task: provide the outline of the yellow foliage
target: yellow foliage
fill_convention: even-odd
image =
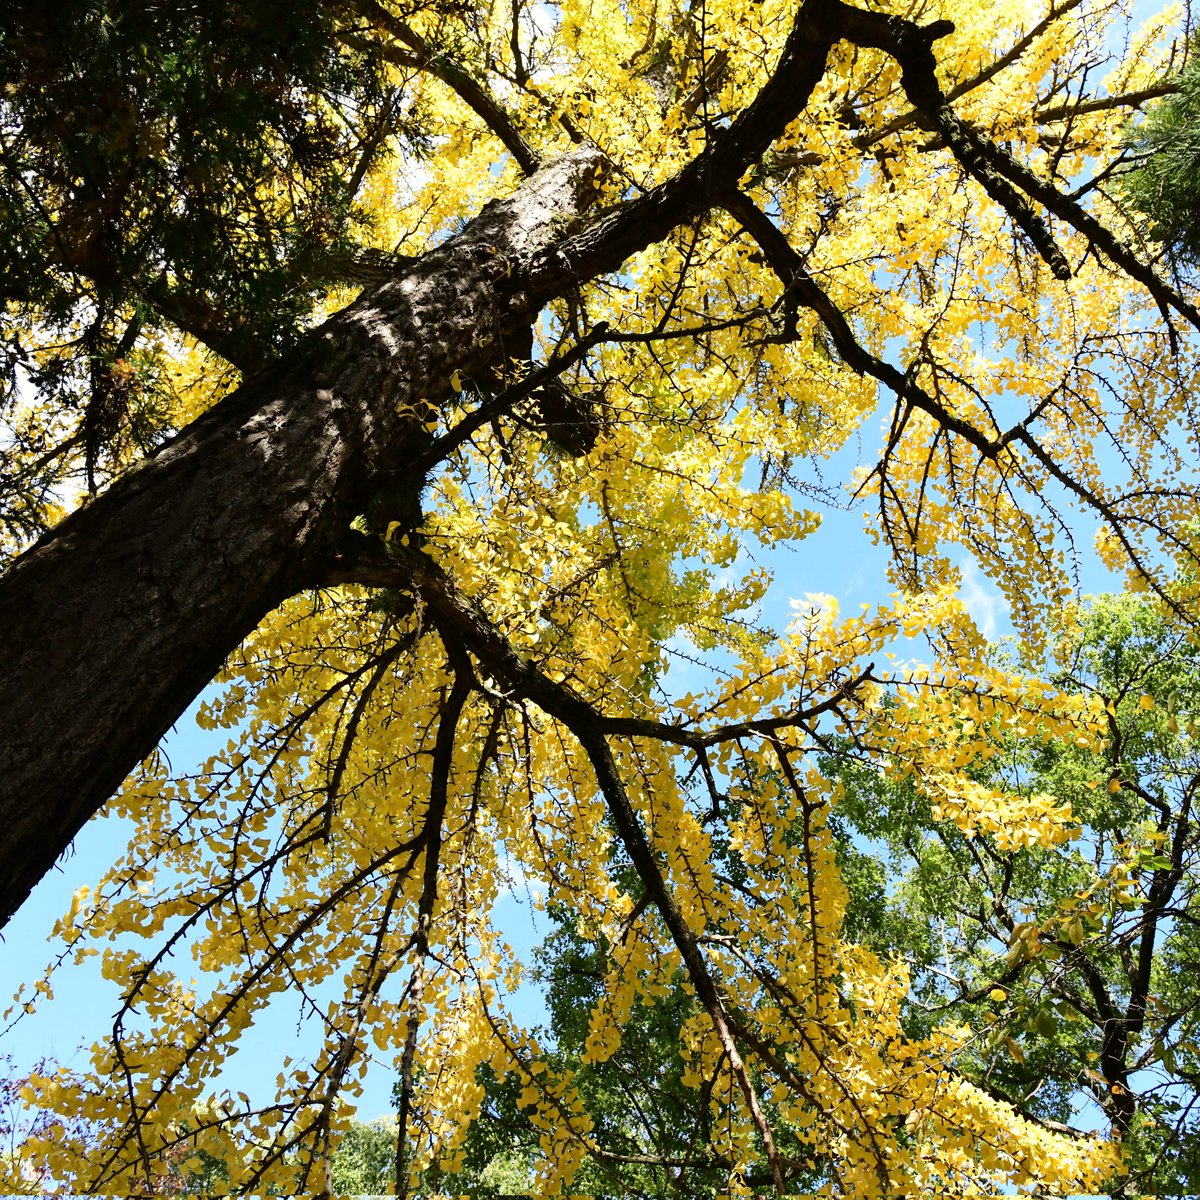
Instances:
[[[635,1001],[676,987],[689,945],[718,984],[776,1123],[813,1151],[843,1195],[1101,1191],[1122,1166],[1115,1140],[1055,1134],[969,1083],[956,1065],[972,1031],[951,1025],[912,1039],[901,1021],[909,971],[842,937],[846,897],[828,821],[840,798],[818,755],[836,742],[889,778],[910,780],[940,820],[1003,850],[1063,843],[1076,828],[1069,802],[979,783],[971,774],[1013,735],[1094,747],[1104,732],[1095,708],[996,663],[959,598],[950,552],[965,548],[1000,585],[1035,650],[1046,613],[1070,593],[1053,512],[1034,502],[1053,474],[1013,440],[990,453],[948,431],[956,421],[994,442],[1036,410],[1037,437],[1059,470],[1102,499],[1114,494],[1095,444],[1116,439],[1136,473],[1163,478],[1161,430],[1189,403],[1194,347],[1173,355],[1152,302],[1114,280],[1082,232],[1055,228],[1074,273],[1056,280],[985,192],[911,116],[892,57],[839,43],[807,107],[742,186],[787,236],[870,353],[888,356],[943,407],[938,416],[903,402],[887,419],[885,468],[859,473],[857,498],[872,503],[872,532],[896,549],[892,602],[843,618],[833,598],[812,594],[780,634],[753,616],[770,583],[766,549],[808,537],[820,526],[792,473],[875,431],[876,383],[830,350],[816,315],[801,307],[793,339],[777,336],[788,298],[731,211],[720,206],[547,311],[534,330],[544,358],[586,317],[636,337],[600,344],[570,382],[597,395],[603,432],[586,455],[550,453],[532,409],[485,427],[429,475],[418,542],[469,610],[503,636],[521,667],[470,658],[428,598],[342,586],[291,600],[272,614],[230,660],[198,720],[229,742],[187,776],[149,762],[112,803],[135,829],[127,852],[93,889],[81,885],[59,931],[78,955],[102,945],[104,977],[120,981],[126,1007],[85,1070],[30,1082],[30,1102],[102,1127],[100,1146],[53,1142],[25,1148],[79,1190],[132,1191],[188,1127],[198,1148],[228,1164],[231,1190],[311,1189],[370,1055],[412,1081],[411,1170],[456,1170],[483,1096],[479,1068],[512,1077],[539,1132],[538,1190],[564,1192],[595,1141],[578,1089],[508,1012],[521,965],[492,919],[509,874],[538,881],[610,955],[601,998],[590,1015],[587,1061],[612,1057]],[[506,6],[420,9],[411,19],[430,44],[455,44],[472,72],[493,74],[517,130],[546,156],[590,138],[610,157],[609,204],[670,177],[705,147],[708,128],[755,97],[790,30],[794,4],[709,2],[701,41],[691,7],[672,1],[567,0],[546,12],[533,72],[514,72]],[[1057,74],[1088,60],[1116,10],[1105,2],[1068,6],[999,71],[990,67],[1045,15],[1045,5],[942,2],[923,13],[955,20],[937,47],[939,77],[959,116],[1037,171],[1070,180],[1115,155],[1123,112],[1099,106],[1070,125],[1038,118]],[[418,255],[520,178],[478,116],[442,77],[396,66],[438,143],[428,162],[391,162],[363,180],[367,235],[385,250]],[[715,1141],[736,1191],[760,1150],[761,1128],[696,971],[689,972],[698,1005],[680,1044],[690,1087],[708,1086]],[[277,1102],[257,1107],[209,1086],[254,1017],[285,993],[311,996],[315,1039],[305,1061],[279,1074]],[[585,701],[679,919],[628,891],[618,864],[629,851],[593,747],[546,696]],[[1123,498],[1124,534],[1102,530],[1096,549],[1113,566],[1151,555],[1190,517],[1186,502],[1136,490]],[[193,345],[163,346],[181,426],[219,398],[208,361]],[[1166,54],[1156,34],[1116,65],[1109,88],[1129,93],[1157,78]],[[482,385],[454,371],[445,428],[473,409]],[[711,667],[685,696],[668,669],[692,657]],[[714,865],[719,835],[744,873],[736,885]],[[1114,417],[1104,380],[1119,381],[1128,407]],[[881,665],[920,641],[931,659]],[[389,547],[410,544],[395,519],[382,526]],[[535,674],[543,692],[518,693],[516,671]],[[655,342],[665,324],[708,331]],[[1083,941],[1082,918],[1062,915],[1066,938]]]

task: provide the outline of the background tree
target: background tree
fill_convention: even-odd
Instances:
[[[550,1019],[544,1031],[551,1067],[570,1076],[592,1122],[592,1140],[572,1186],[597,1197],[626,1196],[716,1195],[725,1189],[731,1165],[714,1138],[708,1088],[693,1088],[684,1082],[685,1064],[680,1052],[680,1035],[687,1022],[700,1011],[681,973],[648,995],[639,995],[623,1018],[620,1045],[609,1059],[594,1060],[590,1016],[604,1001],[606,976],[612,965],[607,948],[579,935],[571,911],[550,909],[551,933],[535,952],[532,979],[543,986]],[[527,1193],[533,1184],[539,1149],[538,1129],[520,1102],[521,1085],[511,1077],[501,1082],[487,1069],[480,1076],[486,1092],[480,1115],[467,1136],[462,1170],[452,1177],[429,1181],[479,1196]],[[805,1193],[824,1182],[819,1169],[789,1171],[789,1186]],[[755,1191],[771,1190],[769,1164],[759,1160],[746,1172],[746,1183]]]
[[[392,1123],[382,1118],[369,1123],[352,1124],[331,1159],[331,1189],[335,1194],[352,1195],[375,1195],[386,1194],[391,1190],[395,1176],[395,1130]]]
[[[1182,1194],[1197,1187],[1196,1001],[1190,981],[1200,960],[1196,938],[1197,828],[1194,806],[1198,767],[1195,716],[1200,695],[1193,640],[1139,596],[1101,598],[1069,618],[1056,651],[1055,685],[1096,698],[1106,712],[1107,735],[1100,747],[1032,742],[1010,731],[1005,751],[977,769],[982,782],[1068,802],[1080,829],[1070,842],[1053,848],[1005,848],[955,828],[912,787],[893,789],[870,770],[852,770],[836,820],[845,832],[846,877],[853,897],[845,929],[878,950],[903,948],[915,971],[908,1020],[912,1032],[951,1013],[982,1032],[960,1064],[969,1076],[1038,1120],[1068,1124],[1083,1092],[1120,1131],[1130,1160],[1129,1193]]]
[[[325,7],[301,20],[295,69],[271,30],[247,42],[253,88],[269,97],[225,119],[254,187],[180,185],[182,216],[249,231],[257,248],[210,277],[163,232],[147,283],[128,254],[74,256],[114,262],[122,323],[109,375],[142,378],[144,352],[166,385],[154,427],[166,442],[57,524],[64,487],[37,488],[29,528],[52,526],[0,579],[0,794],[4,912],[219,670],[221,691],[201,708],[229,741],[194,773],[153,757],[123,787],[110,809],[133,822],[130,848],[59,926],[70,957],[98,948],[123,1000],[88,1069],[40,1082],[37,1103],[65,1117],[99,1122],[104,1138],[85,1148],[66,1139],[39,1148],[45,1168],[80,1191],[154,1191],[181,1138],[222,1164],[231,1190],[322,1191],[371,1053],[395,1063],[398,1189],[464,1165],[485,1073],[516,1084],[519,1107],[537,1130],[537,1189],[565,1187],[591,1155],[597,1134],[579,1081],[512,1017],[506,1000],[521,970],[491,918],[506,862],[545,882],[608,964],[586,1031],[592,1065],[617,1055],[637,1002],[674,988],[682,973],[697,1006],[679,1026],[681,1082],[707,1099],[713,1157],[729,1189],[765,1174],[778,1192],[815,1173],[842,1190],[869,1195],[1029,1186],[1094,1192],[1119,1171],[1121,1130],[1087,1138],[1026,1118],[981,1084],[963,1024],[905,1025],[911,971],[845,935],[833,755],[867,760],[1000,853],[1068,840],[1076,816],[1061,801],[982,781],[1004,732],[1097,746],[1106,729],[1102,706],[992,661],[956,596],[952,554],[973,554],[1008,597],[1035,656],[1048,610],[1070,594],[1070,530],[1063,506],[1081,504],[1103,527],[1101,550],[1183,621],[1195,590],[1162,565],[1193,558],[1193,304],[1126,246],[1126,219],[1110,192],[1128,109],[1159,89],[1170,54],[1161,25],[1131,40],[1104,91],[1086,92],[1116,9],[1070,3],[1032,13],[951,5],[936,14],[831,3]],[[842,619],[827,600],[772,629],[757,607],[769,584],[755,557],[812,532],[827,491],[818,465],[885,413],[881,449],[849,482],[894,555],[894,602]],[[9,193],[45,199],[41,227],[15,207],[19,229],[86,232],[88,120],[39,125],[42,98],[107,69],[85,50],[49,54],[41,81],[3,102],[6,142],[25,148],[6,166]],[[270,1098],[211,1093],[241,1029],[284,993],[301,1005],[319,1043]],[[81,283],[61,316],[46,291],[9,304],[32,364],[78,344],[110,286],[31,234],[15,254]],[[71,428],[68,393],[12,393],[13,428],[62,426],[19,441],[14,478],[56,472],[85,484],[138,456],[90,453]],[[235,277],[238,262],[278,298],[291,330],[255,341],[259,358],[155,299],[199,279],[233,314],[253,284]],[[146,50],[122,68],[133,96],[179,89],[192,15],[176,13],[136,43]],[[103,242],[155,247],[156,230],[175,230],[174,192],[98,211]],[[356,298],[316,288],[344,253],[380,281]],[[191,102],[177,104],[163,163],[192,162]],[[99,192],[123,178],[125,132],[100,137]],[[330,170],[307,175],[294,146],[301,110]],[[688,693],[672,685],[667,666],[708,661]],[[397,90],[416,150],[381,115]],[[892,663],[905,638],[929,640],[929,661]],[[19,7],[7,38],[37,24]]]
[[[1133,129],[1129,144],[1137,156],[1137,166],[1122,177],[1123,190],[1129,203],[1148,218],[1148,235],[1165,248],[1177,266],[1186,261],[1194,264],[1200,256],[1200,230],[1196,222],[1196,197],[1200,192],[1200,72],[1193,57],[1172,81],[1176,91],[1156,106]]]

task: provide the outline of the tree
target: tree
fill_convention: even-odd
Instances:
[[[1200,253],[1200,235],[1195,216],[1195,198],[1200,188],[1200,74],[1193,59],[1177,78],[1177,90],[1153,110],[1147,119],[1135,127],[1130,141],[1139,158],[1138,165],[1122,178],[1123,190],[1128,202],[1149,218],[1148,231],[1176,261],[1182,259],[1194,263]]]
[[[1196,968],[1197,827],[1192,805],[1197,782],[1197,680],[1193,639],[1140,596],[1102,597],[1064,619],[1055,651],[1054,684],[1101,703],[1108,734],[1099,746],[1035,742],[1010,732],[1005,752],[977,771],[982,783],[1052,796],[1069,806],[1080,827],[1071,842],[1055,847],[1001,847],[936,821],[917,790],[881,798],[878,777],[854,768],[837,819],[883,853],[888,867],[886,897],[877,877],[858,894],[875,899],[846,930],[877,950],[903,949],[915,972],[908,1026],[914,1032],[950,1013],[983,1032],[962,1067],[971,1078],[1040,1120],[1069,1124],[1082,1090],[1122,1135],[1129,1172],[1120,1194],[1183,1194],[1197,1187],[1195,1001],[1189,981]],[[845,859],[862,856],[847,844]]]
[[[367,1124],[357,1123],[351,1126],[331,1160],[331,1188],[336,1194],[375,1195],[387,1193],[394,1178],[395,1132],[385,1120],[377,1120]]]
[[[996,668],[954,593],[953,547],[972,553],[1006,593],[1034,654],[1044,613],[1069,594],[1070,502],[1102,522],[1101,551],[1185,621],[1195,597],[1163,564],[1192,558],[1193,302],[1139,258],[1108,184],[1122,163],[1124,115],[1165,87],[1162,28],[1136,39],[1101,94],[1083,92],[1113,10],[1067,3],[1035,16],[954,8],[918,18],[838,3],[422,8],[359,2],[269,24],[190,74],[185,51],[214,39],[191,15],[83,4],[84,31],[111,32],[122,55],[54,43],[24,6],[4,18],[14,86],[3,98],[5,223],[19,269],[6,312],[9,347],[42,392],[10,388],[5,474],[13,544],[46,527],[0,579],[0,735],[5,913],[143,758],[110,807],[135,823],[129,851],[62,921],[71,954],[99,939],[124,1002],[88,1073],[44,1080],[39,1104],[105,1125],[102,1147],[45,1146],[46,1170],[84,1190],[151,1190],[182,1139],[224,1164],[231,1189],[322,1189],[370,1045],[399,1071],[398,1182],[461,1165],[485,1070],[514,1081],[539,1133],[538,1187],[564,1186],[588,1150],[590,1119],[569,1078],[503,1010],[517,968],[488,918],[507,861],[546,881],[588,939],[615,948],[585,1043],[597,1063],[617,1052],[626,1014],[683,974],[698,1008],[680,1029],[684,1084],[706,1094],[730,1187],[760,1163],[778,1191],[818,1169],[847,1191],[990,1187],[1000,1180],[1090,1191],[1119,1169],[1118,1139],[1076,1138],[1023,1117],[970,1079],[963,1027],[904,1031],[905,969],[841,935],[846,902],[831,821],[840,788],[818,754],[852,753],[921,791],[947,820],[1005,847],[1066,838],[1071,812],[973,776],[1013,720],[1045,739],[1095,740],[1100,711],[1021,672]],[[876,408],[881,382],[890,412],[880,457],[851,482],[895,556],[896,602],[845,621],[822,601],[777,635],[754,612],[768,581],[747,557],[812,531],[819,478],[804,465],[843,446]],[[270,1101],[211,1093],[210,1078],[255,1013],[281,993],[299,997],[325,1041]],[[218,671],[224,691],[201,710],[231,741],[195,774],[174,777],[155,740]],[[664,674],[679,653],[708,658],[714,675],[683,695]],[[929,636],[933,665],[882,667],[899,638]],[[99,77],[118,99],[85,113],[61,98]],[[58,521],[74,481],[99,493]],[[355,299],[330,286],[383,275]]]
[[[679,1041],[685,1024],[701,1010],[680,973],[652,995],[637,995],[622,1019],[620,1043],[609,1057],[597,1058],[590,1028],[592,1011],[603,1002],[612,948],[581,935],[574,925],[574,913],[552,908],[552,931],[535,953],[533,978],[544,987],[549,1011],[546,1055],[550,1068],[569,1076],[591,1122],[591,1142],[571,1186],[589,1196],[717,1195],[726,1189],[731,1164],[715,1143],[707,1089],[686,1086]],[[509,1077],[501,1082],[487,1069],[480,1076],[486,1096],[464,1144],[463,1167],[452,1180],[454,1190],[474,1196],[528,1193],[534,1185],[540,1131],[521,1100],[521,1081]],[[791,1189],[805,1195],[825,1181],[815,1165],[788,1178]],[[745,1182],[759,1192],[771,1188],[768,1164],[755,1162],[745,1174]]]

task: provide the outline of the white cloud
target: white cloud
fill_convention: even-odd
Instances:
[[[968,559],[961,567],[962,581],[960,591],[960,598],[981,633],[989,640],[994,640],[1001,624],[1008,626],[1011,618],[1008,604],[979,569],[974,560]]]
[[[789,624],[789,628],[810,623],[835,621],[839,617],[840,607],[837,597],[827,593],[811,592],[805,594],[803,598],[789,596],[788,603],[793,615]]]
[[[505,850],[497,863],[497,870],[501,884],[496,897],[496,904],[510,896],[521,903],[537,902],[548,893],[549,888],[546,882],[528,874],[523,866]]]

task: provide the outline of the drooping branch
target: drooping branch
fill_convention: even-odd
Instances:
[[[762,1139],[778,1194],[785,1194],[785,1185],[770,1126],[764,1115],[757,1093],[732,1033],[726,1008],[702,951],[677,904],[627,792],[606,739],[604,726],[588,703],[564,685],[551,680],[521,659],[480,610],[457,594],[441,569],[420,552],[402,551],[414,585],[445,634],[479,655],[482,663],[502,681],[515,687],[570,730],[588,757],[622,843],[677,947],[696,992],[710,1019]]]
[[[410,646],[415,638],[411,637],[397,638],[394,643],[377,656],[365,684],[354,701],[349,719],[342,734],[340,748],[329,772],[322,823],[322,836],[327,842],[331,832],[334,813],[339,796],[341,783],[356,739],[358,727],[369,705],[372,696],[402,652]]]
[[[333,1146],[332,1121],[346,1075],[359,1050],[360,1040],[370,1007],[374,1003],[407,949],[405,943],[384,953],[393,915],[402,892],[405,875],[397,873],[388,891],[382,914],[378,920],[368,958],[362,969],[362,979],[354,1006],[351,1024],[342,1034],[339,1048],[327,1073],[324,1091],[313,1128],[321,1167],[319,1189],[315,1192],[319,1200],[328,1200],[331,1196],[330,1166]],[[315,1157],[305,1160],[301,1186],[306,1188]]]
[[[1144,574],[1152,591],[1183,619],[1190,620],[1175,597],[1150,573],[1113,503],[1093,487],[1087,486],[1062,467],[1034,436],[1031,427],[1053,397],[1047,396],[1009,429],[989,434],[955,413],[917,382],[913,370],[903,371],[868,351],[858,340],[844,314],[808,272],[803,258],[784,234],[747,196],[736,192],[719,198],[722,205],[755,240],[784,287],[785,316],[788,304],[800,304],[817,314],[842,359],[853,371],[870,376],[889,388],[900,401],[883,455],[868,477],[879,477],[882,489],[889,489],[886,466],[900,439],[912,410],[920,410],[935,420],[940,430],[963,439],[983,460],[998,462],[1013,447],[1023,447],[1045,472],[1101,518],[1118,540],[1133,565]],[[792,310],[783,337],[795,337],[795,314]],[[916,529],[907,530],[910,541],[916,544]]]
[[[394,1168],[396,1195],[402,1198],[408,1196],[407,1137],[413,1097],[415,1056],[424,1000],[426,965],[438,892],[439,861],[442,841],[442,829],[449,800],[449,782],[458,724],[473,687],[473,679],[465,656],[452,640],[445,644],[454,664],[452,684],[441,707],[431,767],[429,798],[423,833],[424,853],[422,884],[413,943],[413,973],[407,993],[408,1005],[407,1027],[401,1061],[401,1074]]]
[[[1024,197],[1028,197],[1087,237],[1091,244],[1147,290],[1165,314],[1172,308],[1200,330],[1200,312],[1076,201],[1063,194],[1051,182],[1042,179],[1000,147],[985,138],[954,113],[937,79],[933,42],[953,29],[949,22],[936,22],[924,28],[902,18],[850,6],[837,0],[821,8],[820,20],[857,45],[879,49],[893,56],[901,68],[904,90],[924,126],[941,135],[963,168],[1028,236],[1058,279],[1068,279],[1073,272],[1044,220]]]
[[[748,1069],[736,1041],[729,1015],[695,935],[688,926],[673,896],[623,784],[607,741],[599,730],[565,722],[579,741],[588,757],[623,845],[670,934],[698,997],[706,1011],[763,1143],[777,1194],[786,1195],[786,1187],[771,1127],[764,1113]]]
[[[985,457],[994,459],[1011,438],[1008,434],[993,439],[961,418],[949,412],[919,386],[911,375],[877,357],[861,345],[844,314],[808,272],[803,258],[780,229],[745,195],[734,192],[718,198],[723,207],[739,220],[760,247],[785,289],[785,303],[792,298],[816,314],[828,332],[839,355],[852,370],[874,378],[885,385],[900,399],[937,417],[940,423],[969,442]]]

